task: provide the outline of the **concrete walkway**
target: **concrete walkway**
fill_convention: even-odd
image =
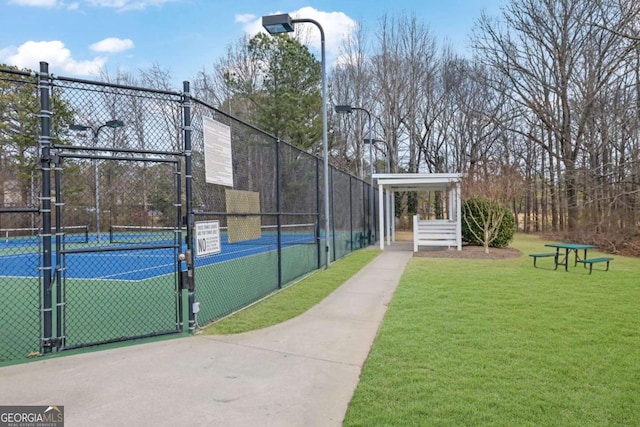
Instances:
[[[357,383],[362,368],[396,286],[412,253],[403,246],[401,250],[386,250],[366,267],[315,307],[298,317],[278,325],[253,332],[227,336],[194,336],[69,356],[0,368],[0,405],[64,405],[66,427],[89,426],[340,426]]]

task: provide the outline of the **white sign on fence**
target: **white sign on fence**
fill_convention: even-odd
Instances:
[[[202,256],[220,253],[221,251],[221,245],[219,221],[199,221],[195,223],[196,255],[197,256]]]
[[[207,183],[217,184],[233,188],[232,148],[231,150],[231,132],[230,127],[208,117],[204,116],[203,121],[204,150],[205,164],[205,179]]]

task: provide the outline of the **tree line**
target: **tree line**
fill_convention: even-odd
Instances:
[[[504,4],[501,16],[480,15],[470,36],[471,58],[456,52],[452,46],[439,42],[426,23],[411,14],[383,15],[373,30],[360,26],[343,45],[341,59],[329,72],[329,111],[333,105],[348,104],[369,110],[373,121],[373,135],[369,136],[367,115],[330,115],[330,161],[366,179],[369,173],[369,139],[376,141],[374,167],[377,172],[464,172],[466,196],[482,194],[506,203],[513,210],[523,231],[613,232],[637,230],[640,213],[639,161],[640,87],[639,3],[626,0],[517,0]],[[286,36],[274,37],[263,35],[237,41],[209,72],[203,70],[196,80],[199,92],[234,114],[253,120],[261,127],[314,152],[320,152],[319,121],[319,75],[303,43]],[[419,202],[406,197],[405,213],[420,211]],[[285,55],[287,68],[279,68]]]
[[[360,25],[342,45],[342,56],[328,72],[330,162],[367,180],[370,172],[462,172],[465,176],[464,193],[467,197],[481,195],[506,203],[518,219],[518,227],[524,231],[627,234],[637,232],[640,215],[640,72],[639,3],[631,0],[513,0],[505,3],[500,16],[480,15],[469,38],[472,55],[464,55],[432,33],[426,23],[409,13],[381,15],[373,29]],[[315,155],[322,152],[320,61],[306,48],[303,32],[293,37],[259,34],[250,39],[247,35],[228,47],[225,55],[192,78],[195,96]],[[139,78],[127,73],[102,77],[107,80],[144,83],[151,87],[170,87],[171,74],[155,65],[149,70],[142,70]],[[341,103],[359,107],[371,112],[373,132],[370,136],[366,114],[337,115],[332,107]],[[399,214],[423,213],[427,208],[415,197],[404,197]]]

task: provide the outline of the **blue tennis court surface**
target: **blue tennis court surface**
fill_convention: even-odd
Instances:
[[[68,253],[64,259],[65,265],[59,267],[64,268],[66,278],[74,279],[121,280],[137,281],[174,273],[176,257],[176,250],[171,248],[135,250],[127,250],[126,245],[108,245],[115,249],[120,246],[122,250],[103,252],[92,252]],[[277,244],[269,242],[273,239],[268,237],[251,241],[232,243],[226,242],[226,236],[222,236],[221,247],[221,253],[202,257],[196,257],[194,264],[198,267],[277,250]],[[0,256],[0,277],[38,277],[39,253],[34,248],[22,253],[4,254]],[[289,247],[301,244],[315,244],[315,238],[311,235],[304,236],[299,235],[291,236],[282,235],[282,247]],[[57,261],[56,254],[52,254],[52,264],[55,270]],[[10,245],[11,249],[16,249],[15,242]],[[0,244],[0,250],[8,246]]]

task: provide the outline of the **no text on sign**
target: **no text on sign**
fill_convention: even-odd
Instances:
[[[195,224],[196,256],[202,256],[216,254],[221,252],[220,232],[219,221],[197,221]]]

